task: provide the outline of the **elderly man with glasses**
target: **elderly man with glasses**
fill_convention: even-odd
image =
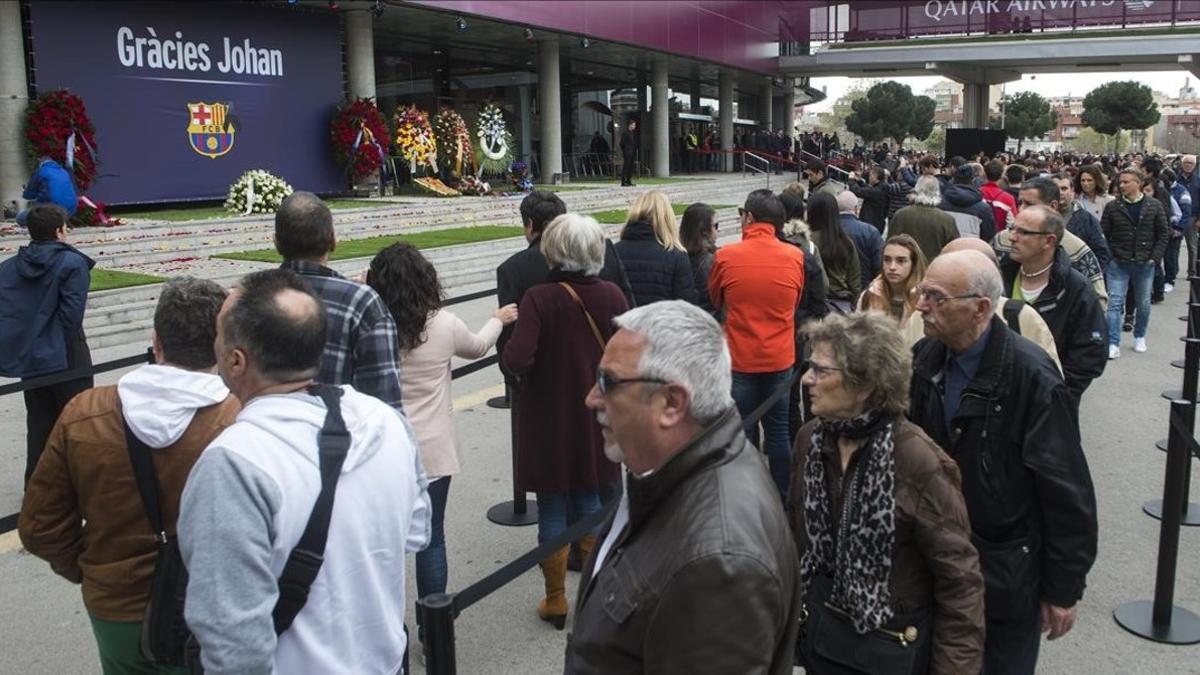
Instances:
[[[1072,396],[1050,357],[1033,343],[1009,330],[993,310],[1003,286],[998,269],[977,250],[943,254],[933,261],[917,290],[926,336],[914,348],[910,417],[959,464],[973,535],[985,580],[986,643],[984,672],[989,675],[1034,673],[1042,632],[1048,631],[1051,641],[1070,632],[1096,551],[1097,527],[1094,489],[1081,445]]]
[[[606,455],[626,468],[626,490],[599,536],[600,543],[583,571],[564,672],[574,675],[641,672],[669,675],[699,673],[751,673],[791,675],[802,604],[798,561],[779,496],[759,455],[745,435],[731,394],[731,358],[720,325],[705,311],[685,301],[663,301],[629,311],[615,318],[616,332],[608,342],[599,365],[598,380],[585,400],[602,428]]]

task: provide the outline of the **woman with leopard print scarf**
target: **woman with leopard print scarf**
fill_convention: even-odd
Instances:
[[[798,657],[810,675],[865,673],[958,675],[980,673],[984,641],[983,583],[976,552],[971,543],[969,525],[957,464],[906,417],[912,357],[893,320],[874,312],[846,316],[832,315],[804,329],[813,350],[803,383],[809,390],[814,418],[802,427],[795,440],[790,498],[791,523],[801,560],[806,616],[798,646]]]

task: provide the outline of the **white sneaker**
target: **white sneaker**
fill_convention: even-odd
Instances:
[[[1139,353],[1145,353],[1147,350],[1146,338],[1135,338],[1133,348],[1134,352]]]
[[[1115,345],[1109,345],[1108,358],[1110,360],[1120,358],[1120,350],[1119,346]]]
[[[1166,283],[1165,285],[1164,283],[1164,293],[1171,293],[1174,289],[1174,285],[1170,283]]]

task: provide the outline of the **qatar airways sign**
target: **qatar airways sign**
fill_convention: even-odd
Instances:
[[[1105,27],[1119,28],[1137,24],[1200,21],[1200,2],[1179,0],[911,0],[907,2],[873,3],[850,3],[850,27],[846,40],[892,39],[902,37],[951,33],[996,33],[1025,32],[1050,28]]]

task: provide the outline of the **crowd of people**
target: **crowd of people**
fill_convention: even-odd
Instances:
[[[797,662],[811,673],[1033,673],[1044,632],[1054,641],[1071,631],[1097,549],[1096,499],[1079,431],[1080,403],[1132,328],[1134,352],[1144,352],[1152,303],[1176,281],[1181,240],[1193,261],[1199,179],[1192,155],[1169,168],[1156,156],[1080,164],[1064,156],[1018,162],[1006,157],[892,159],[886,153],[846,184],[831,180],[823,160],[809,160],[801,183],[750,192],[738,212],[739,241],[718,247],[719,217],[709,204],[690,204],[678,223],[667,195],[650,190],[635,198],[615,244],[590,216],[570,212],[556,193],[532,192],[519,206],[528,245],[497,268],[498,309],[476,332],[445,308],[436,270],[417,248],[399,243],[379,252],[359,279],[346,279],[328,266],[336,239],[331,213],[316,195],[298,192],[284,200],[274,222],[281,268],[248,274],[231,290],[194,278],[171,279],[160,292],[151,337],[154,360],[104,388],[79,379],[29,391],[28,483],[18,525],[25,548],[81,588],[105,673],[166,672],[199,662],[208,673],[330,672],[395,674],[407,668],[405,555],[414,553],[418,594],[444,593],[449,577],[444,524],[451,480],[462,471],[449,390],[452,358],[480,358],[495,345],[513,404],[517,489],[537,494],[539,543],[554,540],[573,523],[609,507],[603,526],[546,558],[536,615],[561,631],[575,609],[563,667],[567,673],[790,673]],[[66,211],[43,203],[25,217],[32,242],[0,267],[0,375],[27,378],[79,368],[87,353],[82,324],[91,261],[67,242]],[[147,628],[185,624],[186,651],[147,646]],[[578,598],[569,603],[566,582],[571,569],[580,571]],[[173,586],[185,589],[182,606],[162,600]]]

